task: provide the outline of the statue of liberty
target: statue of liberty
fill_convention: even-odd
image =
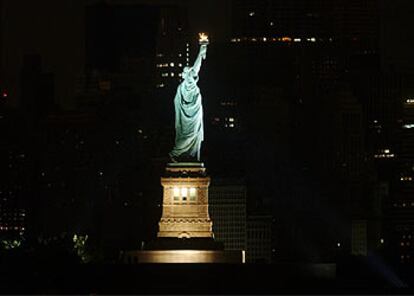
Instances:
[[[195,160],[200,161],[200,156],[201,144],[204,139],[203,116],[202,97],[199,88],[197,84],[199,79],[198,75],[202,64],[202,61],[206,59],[208,40],[208,36],[202,33],[200,35],[200,48],[198,56],[193,66],[184,68],[182,75],[183,80],[178,87],[174,101],[175,111],[175,145],[173,149],[169,154],[172,162],[187,161]]]

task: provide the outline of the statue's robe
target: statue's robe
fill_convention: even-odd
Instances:
[[[185,159],[195,159],[200,160],[200,154],[201,144],[204,139],[202,99],[198,85],[197,87],[198,75],[192,68],[178,87],[174,101],[175,109],[175,128],[176,132],[175,141],[175,146],[170,153],[170,157],[174,160]]]

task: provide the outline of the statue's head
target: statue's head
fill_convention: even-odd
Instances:
[[[192,68],[187,66],[183,68],[182,78],[184,79],[188,78],[187,77],[190,73],[192,69]]]

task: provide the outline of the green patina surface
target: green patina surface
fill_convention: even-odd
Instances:
[[[199,79],[198,75],[201,67],[202,62],[206,57],[207,49],[207,45],[205,44],[200,46],[200,51],[196,60],[192,67],[185,67],[182,75],[183,81],[178,87],[174,101],[175,109],[175,129],[176,133],[175,140],[175,145],[173,149],[170,153],[170,156],[173,162],[185,160],[196,160],[200,161],[200,156],[201,144],[204,139],[203,114],[202,97],[199,88],[197,84]]]

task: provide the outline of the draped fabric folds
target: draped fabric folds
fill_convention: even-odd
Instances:
[[[197,87],[198,77],[196,72],[191,68],[186,75],[183,75],[184,80],[178,87],[174,101],[175,109],[175,128],[176,132],[175,141],[175,145],[173,149],[170,153],[171,158],[176,161],[179,159],[195,159],[200,160],[200,154],[201,144],[204,139],[202,99],[198,85]]]

